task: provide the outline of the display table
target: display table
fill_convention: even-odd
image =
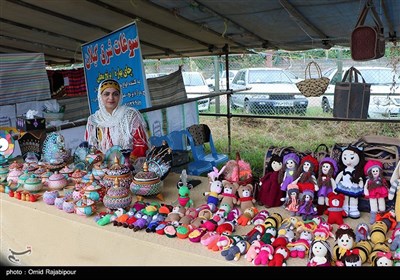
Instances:
[[[11,252],[23,252],[30,249],[30,253],[14,256],[19,259],[19,264],[34,266],[215,266],[238,265],[254,266],[242,257],[239,261],[226,261],[220,252],[214,252],[208,249],[200,243],[193,243],[186,239],[172,238],[154,233],[147,233],[143,230],[135,232],[131,229],[111,225],[99,226],[94,220],[94,216],[84,217],[58,210],[55,206],[45,204],[42,199],[36,202],[27,202],[12,198],[4,193],[0,193],[1,250],[1,265],[13,265],[9,259]],[[178,193],[176,183],[179,178],[179,174],[171,173],[164,182],[163,192],[166,203],[171,203],[177,200]],[[202,193],[208,190],[208,179],[204,177],[195,177],[189,176],[189,179],[200,179],[202,183],[191,190],[191,195],[196,207],[206,202]],[[362,218],[357,220],[346,219],[345,222],[354,228],[360,221],[367,222],[367,213],[362,213]],[[287,261],[288,266],[306,266],[306,259],[291,259]],[[267,209],[271,212],[278,212],[288,218],[288,212],[280,207]],[[246,234],[253,226],[243,227],[239,226],[235,234]],[[157,199],[153,198],[144,201],[154,201]]]

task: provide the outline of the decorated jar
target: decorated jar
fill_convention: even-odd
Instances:
[[[9,170],[7,167],[0,166],[0,183],[3,182],[5,182],[6,181]]]
[[[10,168],[10,171],[7,176],[7,182],[11,181],[12,182],[16,184],[18,183],[18,178],[24,173],[20,170],[15,169],[11,170]]]
[[[90,179],[90,180],[83,189],[83,192],[86,197],[94,201],[101,201],[101,198],[105,195],[101,195],[102,191],[102,187],[96,182],[95,181],[93,174],[91,174]]]
[[[114,186],[108,189],[107,194],[104,196],[103,201],[104,206],[111,210],[117,210],[115,209],[121,208],[125,209],[129,207],[132,201],[132,197],[128,189],[120,186],[118,178],[115,178]]]
[[[84,192],[82,188],[75,186],[74,190],[72,194],[72,199],[75,201],[77,201],[81,199],[83,195]]]
[[[37,175],[32,174],[29,178],[25,180],[23,187],[26,191],[28,191],[32,193],[36,193],[43,189],[43,185],[41,179],[42,178],[35,176]]]
[[[83,194],[82,198],[75,202],[75,207],[74,205],[75,211],[75,213],[81,216],[89,216],[95,213],[96,210],[95,203],[94,201],[88,198],[84,195]]]
[[[79,183],[81,182],[84,175],[86,175],[86,172],[83,171],[79,169],[76,169],[71,175],[70,180],[74,183]]]
[[[64,201],[62,206],[62,210],[68,213],[73,213],[74,211],[74,201],[71,199],[69,199]]]
[[[156,173],[148,170],[148,166],[147,162],[144,162],[143,166],[143,170],[139,172],[135,175],[130,187],[131,192],[135,195],[142,196],[147,196],[156,195],[160,193],[162,185],[163,185],[162,182],[159,177]]]
[[[89,173],[85,174],[82,178],[81,183],[84,183],[86,185],[88,183],[92,183],[90,182],[94,180],[94,177],[90,171]]]
[[[56,171],[55,172],[55,173],[48,178],[47,182],[47,186],[49,189],[58,190],[62,190],[67,184],[68,183],[67,180],[64,175],[61,174]]]
[[[19,186],[23,186],[25,182],[30,176],[31,175],[26,169],[18,178],[17,182]]]
[[[9,171],[18,170],[20,170],[21,172],[23,165],[23,163],[20,163],[16,161],[14,161],[9,167]]]
[[[68,199],[64,196],[58,196],[56,199],[55,197],[54,204],[56,207],[57,208],[60,210],[64,209],[63,208],[63,203]]]
[[[55,199],[59,196],[59,192],[56,190],[48,190],[50,191],[45,191],[43,195],[43,200],[46,204],[50,205],[54,205]]]
[[[32,173],[39,168],[39,165],[35,162],[28,163],[26,162],[23,164],[22,171],[29,171],[27,172]]]
[[[133,179],[133,177],[132,173],[128,167],[123,164],[120,164],[118,157],[116,156],[114,159],[114,163],[108,168],[105,170],[105,174],[102,181],[104,186],[106,186],[107,189],[112,187],[114,184],[115,179],[118,178],[120,186],[122,187],[129,188],[130,185]]]
[[[48,180],[50,177],[50,176],[54,174],[54,173],[49,170],[49,169],[45,169],[47,170],[39,176],[41,176],[42,184],[43,182],[44,186],[47,186]]]
[[[66,186],[63,190],[64,195],[67,199],[71,199],[73,198],[73,194],[75,187],[73,185],[70,185]]]
[[[38,168],[32,173],[39,177],[41,177],[41,175],[47,171],[45,167],[43,166],[38,166]]]
[[[70,176],[71,176],[74,171],[75,170],[67,166],[64,166],[63,168],[59,170],[59,173],[64,175],[67,180],[68,180]]]
[[[105,173],[105,172],[101,163],[101,162],[94,164],[92,170],[92,174],[94,175],[95,179],[100,180],[104,177]]]

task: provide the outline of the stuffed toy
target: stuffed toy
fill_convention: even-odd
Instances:
[[[276,228],[272,226],[269,226],[265,228],[265,231],[261,238],[261,241],[266,244],[272,244],[274,242],[275,238],[277,235],[277,230]]]
[[[303,192],[298,211],[297,210],[296,215],[298,215],[302,217],[303,221],[310,220],[317,215],[317,209],[314,205],[313,203],[314,197],[314,191],[308,190],[303,191]]]
[[[207,203],[210,207],[211,212],[215,212],[219,204],[219,196],[222,191],[222,183],[220,179],[220,175],[221,175],[225,168],[226,167],[223,167],[220,172],[216,167],[213,167],[213,171],[208,173],[210,187],[210,191],[208,192],[204,192],[203,194],[206,198]]]
[[[311,242],[310,247],[308,258],[307,266],[331,266],[332,264],[332,255],[331,250],[330,243],[323,239],[320,239],[316,238]]]
[[[334,179],[338,171],[337,162],[333,158],[329,157],[324,157],[319,163],[319,170],[318,174],[317,183],[319,189],[317,195],[318,198],[317,203],[317,214],[322,216],[328,205],[328,199],[327,195],[335,189],[336,185],[335,179]]]
[[[273,257],[268,264],[268,266],[286,266],[286,261],[289,257],[290,252],[289,251],[286,247],[282,246],[279,246],[275,248],[275,251]]]
[[[286,198],[282,199],[284,200],[284,204],[283,205],[286,210],[289,211],[291,216],[295,216],[298,210],[300,200],[299,199],[299,190],[297,184],[289,184],[287,187],[287,193]]]
[[[383,221],[387,225],[389,230],[393,230],[396,228],[397,224],[396,218],[395,215],[395,208],[394,210],[391,206],[386,212],[381,212],[377,213],[376,217],[376,221]]]
[[[218,195],[218,199],[222,201],[220,201],[220,206],[225,208],[224,209],[229,213],[233,208],[235,204],[236,206],[237,201],[236,194],[239,187],[238,183],[232,183],[226,180],[223,180],[222,183],[223,186],[222,193]]]
[[[220,234],[214,231],[209,231],[201,237],[200,242],[202,245],[207,246],[213,243],[214,242],[216,242],[220,236]]]
[[[240,206],[241,211],[244,212],[245,210],[250,208],[254,208],[255,205],[253,204],[256,202],[253,196],[253,185],[249,184],[245,185],[240,185],[237,191],[239,198],[238,202],[237,200],[237,205]]]
[[[384,257],[388,259],[390,258],[391,260],[391,256],[390,249],[387,243],[378,243],[376,244],[375,244],[371,253],[369,256],[369,260],[372,266],[377,266],[380,258]],[[381,264],[384,264],[388,261],[386,260],[382,260]]]
[[[249,249],[247,252],[244,257],[248,262],[254,262],[252,261],[256,258],[260,251],[261,247],[264,243],[258,240],[254,240],[254,241],[249,244],[251,244]]]
[[[359,250],[355,248],[354,249],[348,250],[346,252],[344,257],[343,258],[343,263],[345,267],[359,267],[362,265],[362,261],[360,256],[359,254]]]
[[[266,172],[264,176],[260,180],[259,185],[259,189],[257,193],[257,200],[259,205],[263,205],[267,208],[272,207],[277,207],[282,205],[282,201],[280,199],[285,196],[285,193],[281,190],[280,186],[279,177],[279,172],[282,168],[283,162],[282,164],[283,159],[280,155],[273,154],[267,166]]]
[[[217,226],[216,231],[217,233],[222,234],[233,234],[231,233],[235,231],[235,225],[230,221],[225,221]]]
[[[291,183],[293,184],[297,184],[297,185],[299,189],[300,193],[302,193],[307,190],[310,191],[318,191],[319,189],[317,184],[316,175],[317,173],[318,175],[318,160],[312,156],[310,155],[305,155],[301,160],[300,165],[296,171],[295,178],[294,176],[295,180]]]
[[[280,213],[274,212],[275,213],[270,213],[269,217],[266,219],[264,223],[266,227],[272,226],[272,227],[276,228],[280,227],[281,223],[282,223],[283,219]]]
[[[333,248],[333,258],[336,263],[337,266],[344,266],[344,258],[346,254],[346,252],[353,249],[355,242],[355,234],[352,228],[345,224],[343,224],[336,230],[335,234],[335,238],[336,242]]]
[[[147,226],[146,231],[147,233],[154,232],[156,232],[155,231],[157,227],[160,223],[164,222],[169,212],[168,213],[158,212],[152,218],[152,219]]]
[[[358,208],[358,198],[364,194],[363,168],[365,164],[365,157],[363,151],[357,147],[350,145],[344,149],[341,154],[339,164],[339,169],[340,171],[335,180],[336,186],[333,192],[341,193],[345,195],[345,201],[344,199],[343,209],[348,217],[355,219],[358,219],[360,216],[360,212]]]
[[[280,170],[279,175],[279,182],[283,182],[280,185],[281,191],[282,191],[286,194],[287,189],[288,185],[292,183],[294,180],[295,173],[300,162],[300,159],[296,153],[287,153],[283,158],[283,168]],[[285,195],[282,196],[285,197]]]
[[[237,224],[243,226],[250,225],[251,223],[252,218],[258,213],[258,209],[255,207],[252,207],[245,209],[243,213],[237,220]]]
[[[198,214],[197,210],[195,208],[191,207],[189,208],[187,208],[184,216],[179,220],[179,224],[182,225],[187,225],[191,224],[192,221],[196,218],[197,218]]]
[[[377,221],[371,226],[370,239],[373,244],[382,243],[386,242],[386,236],[389,230],[389,228],[387,224],[385,222],[381,221]]]
[[[395,205],[395,215],[397,223],[396,227],[400,227],[400,161],[399,161],[391,177],[390,182],[391,186],[389,190],[388,198],[389,200],[393,200],[394,199],[394,195],[396,194]]]
[[[393,261],[391,252],[378,252],[377,255],[377,257],[375,261],[375,266],[382,267],[389,267],[393,266]]]
[[[312,243],[313,236],[312,232],[307,230],[302,230],[298,239],[294,241],[288,243],[287,246],[290,252],[290,257],[295,258],[301,258],[301,259],[305,258],[307,254],[310,247],[311,241]]]
[[[391,251],[395,251],[400,248],[400,228],[397,228],[393,230],[391,237],[388,241],[388,242],[390,245],[390,249]]]
[[[372,160],[368,160],[364,167],[364,172],[367,178],[364,187],[364,196],[369,199],[370,207],[370,224],[374,223],[376,219],[377,211],[384,212],[386,211],[385,197],[388,197],[388,184],[386,180],[383,175],[383,165],[380,161]]]
[[[237,219],[242,215],[242,211],[237,207],[235,207],[228,213],[227,218],[226,220],[229,221],[236,223]],[[220,208],[223,208],[223,205],[221,205],[222,207]]]
[[[165,220],[165,222],[169,222],[168,223],[177,225],[179,224],[179,220],[184,216],[186,211],[185,207],[181,206],[182,205],[178,205],[174,207],[170,213],[169,212]]]
[[[266,219],[269,215],[269,214],[268,210],[264,209],[263,209],[257,213],[254,217],[251,222],[253,225],[264,224],[264,223]]]
[[[362,264],[369,260],[369,255],[370,255],[372,251],[372,243],[367,240],[362,240],[358,242],[357,242],[354,248],[353,249],[354,252],[357,252],[358,255]]]
[[[331,192],[328,196],[328,209],[325,210],[325,215],[329,216],[327,222],[332,225],[334,224],[341,225],[344,223],[343,219],[346,215],[346,213],[343,209],[343,208],[345,197],[343,194],[337,194],[333,192]]]
[[[265,226],[263,225],[256,225],[245,235],[245,239],[251,244],[252,244],[252,242],[256,240],[260,240],[263,235],[264,235],[265,231]]]
[[[221,255],[225,257],[226,260],[230,261],[235,260],[233,261],[237,261],[239,260],[241,255],[245,255],[247,252],[250,246],[250,244],[245,240],[241,240],[237,242],[232,246],[227,249],[222,251],[221,254]]]
[[[356,234],[356,242],[369,240],[370,238],[370,230],[369,226],[365,223],[361,222],[356,227],[355,236]]]
[[[259,253],[258,254],[254,259],[252,263],[257,266],[260,265],[262,265],[267,266],[274,256],[274,247],[268,244],[263,244],[260,249]]]

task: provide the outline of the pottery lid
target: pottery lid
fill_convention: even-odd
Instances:
[[[143,171],[138,172],[134,177],[134,180],[139,181],[150,181],[159,179],[159,177],[155,172],[151,171],[148,170],[148,165],[146,161],[143,165]]]
[[[19,163],[15,161],[9,166],[9,170],[13,170],[22,169],[23,164],[21,163]]]
[[[120,164],[118,158],[116,157],[113,164],[105,171],[107,175],[116,176],[122,175],[126,174],[130,172],[130,169],[126,166],[122,164]]]
[[[80,170],[81,169],[76,169],[71,175],[72,178],[81,178],[87,173]]]
[[[33,171],[37,169],[38,167],[37,163],[24,163],[22,169],[24,171],[32,172]]]
[[[9,176],[14,177],[18,177],[22,174],[24,173],[20,170],[13,169],[15,170],[11,170],[8,175]]]
[[[39,175],[40,175],[46,172],[46,169],[42,166],[39,167],[39,168],[35,170],[34,174]]]
[[[120,198],[130,196],[130,192],[128,188],[122,187],[121,187],[118,179],[117,177],[114,181],[114,183],[113,187],[109,188],[106,195],[112,198]]]
[[[41,178],[37,177],[36,175],[32,174],[30,177],[25,180],[25,184],[36,184],[41,183]]]
[[[21,180],[25,180],[29,178],[30,176],[30,175],[26,169],[18,178]]]
[[[68,174],[74,172],[74,169],[70,168],[67,166],[63,167],[62,169],[60,169],[59,173],[66,174]]]
[[[82,198],[75,202],[75,205],[79,207],[83,207],[93,205],[94,203],[94,201],[90,199],[85,196],[82,196]]]
[[[49,177],[49,180],[53,181],[57,181],[60,180],[65,179],[65,176],[64,175],[59,173],[57,171]]]
[[[54,174],[54,173],[48,170],[40,175],[42,176],[40,177],[44,178],[48,178],[52,175]]]

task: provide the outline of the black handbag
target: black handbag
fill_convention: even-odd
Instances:
[[[336,118],[365,119],[368,117],[368,110],[370,98],[370,90],[371,84],[366,83],[360,72],[355,67],[351,67],[346,71],[344,76],[341,82],[336,83],[334,93],[334,99],[333,116]],[[358,76],[360,76],[362,82],[359,82]]]

